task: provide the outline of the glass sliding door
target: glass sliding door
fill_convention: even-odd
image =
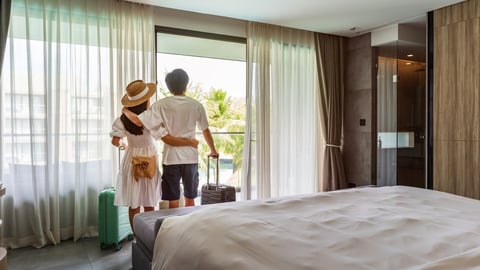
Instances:
[[[426,85],[425,62],[425,46],[420,46],[401,41],[397,41],[378,47],[377,70],[377,175],[376,186],[406,185],[420,187],[425,187],[425,153]]]
[[[397,163],[397,185],[404,185],[426,188],[426,173],[425,169],[426,161],[425,151],[426,109],[426,65],[425,46],[415,46],[406,42],[400,41],[397,46],[398,50],[397,71],[398,69],[397,96],[397,126],[398,134],[408,134],[408,144],[404,143],[398,138]]]
[[[164,79],[166,74],[176,68],[183,68],[188,74],[190,80],[186,94],[200,101],[207,111],[210,127],[217,150],[220,154],[219,167],[219,182],[235,187],[237,191],[237,200],[241,198],[241,174],[245,126],[246,100],[246,38],[241,38],[187,30],[162,27],[157,27],[156,31],[157,53],[156,52],[158,93],[156,99],[171,95],[166,87]],[[199,155],[199,188],[206,183],[207,161],[207,156],[209,149],[200,131],[196,138],[201,142],[198,149]],[[211,177],[214,168],[209,168]]]

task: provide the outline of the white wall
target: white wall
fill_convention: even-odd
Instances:
[[[396,24],[388,26],[372,31],[371,34],[371,45],[372,47],[386,44],[397,41],[403,41],[408,42],[413,44],[424,45],[426,42],[426,26],[421,27],[417,26],[413,26],[402,24]]]

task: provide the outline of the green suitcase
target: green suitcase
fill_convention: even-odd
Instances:
[[[121,249],[121,242],[127,237],[129,241],[133,239],[133,235],[131,229],[128,216],[128,207],[115,206],[114,204],[115,188],[109,188],[100,192],[99,197],[98,222],[98,235],[100,243],[100,247],[104,249],[110,246],[114,245],[117,251]]]

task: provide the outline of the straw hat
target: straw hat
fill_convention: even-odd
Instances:
[[[130,83],[126,88],[126,94],[122,98],[121,103],[126,107],[131,107],[139,105],[148,100],[156,91],[156,84],[152,83],[146,83],[142,80],[135,80]]]

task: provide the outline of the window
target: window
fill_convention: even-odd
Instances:
[[[213,135],[216,147],[220,154],[219,167],[220,174],[219,179],[220,183],[234,186],[240,191],[243,147],[245,124],[246,68],[246,40],[242,38],[191,31],[161,27],[157,27],[156,41],[157,45],[157,76],[159,92],[158,99],[170,94],[165,85],[164,78],[168,72],[176,68],[182,68],[188,73],[190,80],[187,94],[201,101],[208,113],[210,128]],[[202,143],[199,148],[199,160],[200,188],[206,181],[206,160],[209,149],[206,144]],[[200,132],[197,137],[203,142],[203,137]]]

